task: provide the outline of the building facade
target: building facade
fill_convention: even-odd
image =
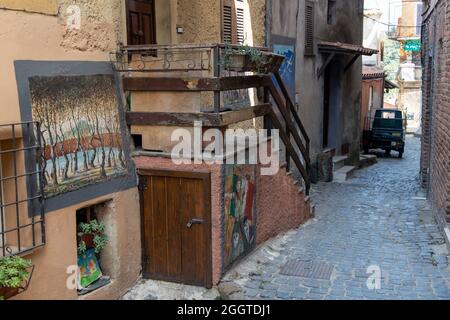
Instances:
[[[328,1],[324,0],[312,1],[290,1],[269,1],[270,14],[268,18],[267,42],[275,52],[287,52],[292,57],[289,69],[285,71],[285,80],[289,85],[300,116],[306,125],[306,129],[311,138],[311,156],[314,178],[328,180],[330,168],[326,169],[330,155],[348,155],[347,163],[353,165],[358,164],[360,152],[360,129],[362,68],[361,55],[373,55],[377,50],[366,49],[362,46],[363,36],[363,1]]]
[[[1,208],[0,223],[0,258],[17,254],[32,261],[34,269],[31,283],[14,299],[117,299],[141,277],[173,281],[210,287],[216,285],[225,272],[260,243],[282,232],[298,226],[312,216],[309,196],[309,140],[300,120],[289,107],[287,85],[275,77],[283,57],[266,51],[266,1],[118,0],[113,1],[55,0],[42,2],[9,0],[0,2],[0,24],[4,48],[0,60],[2,71],[0,89],[3,99],[0,118]],[[275,174],[264,177],[262,164],[239,164],[191,162],[191,157],[182,157],[185,163],[174,163],[170,153],[174,146],[171,136],[179,128],[196,135],[194,120],[201,120],[207,129],[262,128],[263,118],[270,116],[280,133],[293,164],[281,163]],[[265,60],[264,68],[237,71],[223,60],[250,54]],[[98,240],[107,241],[101,253],[93,252],[85,236],[102,233]],[[301,174],[301,179],[294,179],[288,170],[295,167]],[[273,142],[260,142],[270,148]],[[222,154],[222,159],[236,154]],[[271,207],[280,208],[276,213]]]
[[[450,222],[450,167],[449,163],[450,147],[450,139],[448,131],[450,121],[449,114],[450,107],[448,99],[449,82],[447,69],[447,65],[450,57],[449,52],[450,45],[448,36],[449,26],[449,13],[450,3],[446,1],[424,1],[424,9],[422,35],[423,46],[422,51],[422,60],[424,68],[422,132],[421,179],[422,185],[428,192],[436,216],[449,237],[448,226]]]

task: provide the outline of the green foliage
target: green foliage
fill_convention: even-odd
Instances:
[[[79,228],[80,232],[79,236],[88,235],[94,235],[94,240],[93,238],[95,252],[98,254],[102,252],[109,242],[109,238],[105,234],[105,224],[102,222],[99,223],[97,220],[93,220],[89,223],[80,223]],[[84,241],[80,241],[78,248],[78,254],[81,255],[85,254],[87,249],[86,243]]]
[[[89,223],[80,223],[79,227],[81,232],[84,234],[93,234],[104,233],[105,231],[105,225],[103,222],[99,223],[98,222],[97,220],[93,220]]]
[[[397,76],[398,71],[400,66],[400,44],[398,41],[392,40],[386,38],[384,41],[384,68],[386,72],[388,80],[395,81]],[[396,96],[398,90],[390,90],[385,96],[387,99],[392,98]]]
[[[102,252],[108,243],[109,242],[109,238],[107,236],[103,235],[96,235],[94,238],[95,252],[98,254]]]
[[[0,260],[0,287],[18,288],[22,285],[24,281],[28,279],[29,275],[29,271],[28,270],[32,265],[31,261],[27,260],[17,256],[13,256],[11,257],[6,257]]]
[[[387,74],[387,78],[390,80],[395,80],[399,69],[400,63],[400,42],[388,39],[385,39],[384,54],[384,68]]]
[[[78,255],[82,255],[86,253],[87,247],[85,242],[84,241],[80,241],[77,251],[78,251]]]
[[[251,64],[256,67],[256,71],[260,73],[264,73],[264,66],[265,60],[263,54],[259,49],[246,45],[237,47],[233,47],[226,45],[223,54],[221,64],[225,69],[229,69],[232,65],[232,57],[238,55],[247,56]]]

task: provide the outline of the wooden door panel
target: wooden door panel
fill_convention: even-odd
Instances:
[[[152,246],[153,252],[152,256],[153,264],[152,273],[157,274],[167,274],[167,254],[168,250],[167,235],[166,190],[165,177],[151,177],[152,181],[153,197],[152,201],[153,211],[152,209],[153,216],[152,220],[153,236]]]
[[[128,39],[128,45],[135,45],[156,44],[156,39],[155,6],[153,0],[127,0],[127,17]]]
[[[181,204],[178,191],[182,182],[177,178],[166,178],[167,202],[167,238],[168,242],[167,269],[167,273],[170,278],[181,280],[180,276],[182,272],[182,249],[181,245],[182,243],[180,217],[180,206]]]
[[[203,174],[199,175],[168,172],[155,172],[151,175],[146,171],[147,176],[141,175],[141,179],[145,179],[142,204],[143,220],[143,247],[144,275],[154,279],[173,281],[187,284],[211,287],[211,233],[210,200],[210,181],[209,174]],[[188,223],[194,219],[204,223],[194,223],[189,228]]]

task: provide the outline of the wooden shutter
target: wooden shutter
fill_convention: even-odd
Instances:
[[[315,12],[314,7],[314,3],[310,1],[306,1],[305,16],[305,55],[310,56],[314,55],[314,16]]]
[[[223,42],[229,44],[233,43],[233,7],[228,5],[224,5],[223,10]]]
[[[243,44],[245,40],[245,9],[243,0],[224,0],[223,8],[222,21],[222,35],[224,43],[235,44]]]

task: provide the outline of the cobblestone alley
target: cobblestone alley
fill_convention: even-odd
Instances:
[[[316,208],[316,218],[299,229],[272,241],[257,251],[227,274],[220,287],[221,292],[231,299],[423,299],[450,299],[450,270],[448,264],[448,252],[442,235],[432,217],[430,208],[423,192],[418,185],[420,139],[409,137],[407,143],[407,150],[403,160],[397,158],[396,152],[387,158],[380,154],[379,163],[369,168],[360,170],[346,184],[324,183],[315,186],[312,195]],[[299,263],[310,267],[310,272],[301,274]]]

